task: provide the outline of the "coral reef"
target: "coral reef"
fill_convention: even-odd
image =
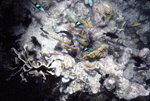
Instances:
[[[102,44],[104,45],[100,45],[102,46],[96,50],[98,51],[95,51],[88,53],[89,52],[85,53],[85,55],[83,57],[84,60],[93,60],[99,58],[105,57],[107,55],[108,51],[107,51],[109,47],[107,44]]]
[[[18,0],[2,0],[0,3],[0,26],[3,28],[0,28],[1,37],[0,44],[0,74],[4,74],[0,78],[3,82],[0,86],[3,89],[0,93],[0,99],[5,95],[6,100],[12,100],[19,101],[23,99],[24,95],[28,96],[22,101],[31,101],[35,100],[46,101],[70,101],[74,100],[83,101],[105,101],[136,100],[149,101],[150,85],[150,43],[149,38],[150,29],[149,24],[150,16],[150,1],[146,0],[70,0],[26,0],[22,1]],[[17,92],[23,95],[19,98],[15,97]],[[35,95],[29,94],[30,90]],[[19,85],[17,90],[16,84]],[[21,93],[19,92],[25,91],[25,93]],[[16,89],[15,93],[11,94]]]

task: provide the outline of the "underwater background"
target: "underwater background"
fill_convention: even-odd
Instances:
[[[0,101],[150,101],[150,0],[0,0]]]

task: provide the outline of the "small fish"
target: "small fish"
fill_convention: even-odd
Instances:
[[[79,22],[77,20],[68,13],[68,15],[74,23]]]
[[[139,70],[138,73],[145,72],[147,71],[145,70]]]
[[[123,44],[123,40],[124,42],[123,38],[120,43],[121,44]]]
[[[69,49],[66,47],[62,47],[61,45],[61,48],[65,49]]]
[[[89,22],[87,20],[87,23],[89,27],[90,29],[91,27],[91,26]]]
[[[56,38],[52,36],[49,36],[52,38],[65,44],[70,44],[72,42],[64,42],[63,40]]]
[[[76,38],[77,41],[83,46],[87,47],[87,46],[90,44],[85,41],[87,40],[81,40],[80,38]]]
[[[90,27],[87,22],[80,18],[78,19],[83,22],[89,29]]]
[[[43,53],[42,56],[42,57],[45,56],[49,57],[51,56],[47,53]]]
[[[72,20],[75,24],[77,26],[81,28],[84,28],[84,26],[74,18],[69,14],[68,15]]]
[[[97,64],[95,63],[92,65],[91,66],[85,63],[83,63],[86,67],[91,68],[95,66]]]
[[[64,45],[68,48],[74,49],[78,49],[78,47],[68,46],[70,45]]]
[[[43,12],[45,12],[44,8],[42,7],[37,3],[35,3],[31,0],[29,1],[34,5],[36,5],[34,6]]]
[[[93,0],[88,0],[90,6],[94,5],[93,4]]]
[[[48,32],[44,30],[42,29],[44,28],[40,28],[44,33],[48,34],[49,36],[50,37],[56,40],[66,44],[70,44],[72,42],[64,42],[63,40],[56,38],[52,36],[50,36]]]
[[[90,42],[89,36],[87,32],[84,33],[86,33],[85,37],[86,35],[86,41]]]
[[[132,26],[132,27],[141,25],[141,23],[137,23],[133,25]]]
[[[109,32],[105,33],[102,33],[105,35],[115,39],[115,38],[119,38],[118,37],[116,34]]]
[[[82,50],[88,52],[86,51],[91,52],[94,50],[92,48],[88,48],[81,45],[79,45],[79,46]]]
[[[106,15],[100,11],[95,11],[101,14],[106,18]]]
[[[98,9],[98,11],[95,11],[101,14],[105,17],[107,16],[103,13],[102,12],[100,7],[96,2]]]
[[[63,53],[57,52],[53,53],[48,53],[51,55],[61,55]]]
[[[74,31],[75,30],[69,27],[67,27],[70,31]]]
[[[84,50],[85,51],[92,52],[93,50],[94,49],[90,48],[85,47]]]
[[[109,8],[111,8],[110,4],[108,4],[104,3],[105,6]]]
[[[85,6],[85,14],[87,14],[87,8]]]
[[[80,34],[74,34],[81,37],[85,39],[86,39],[84,35]]]

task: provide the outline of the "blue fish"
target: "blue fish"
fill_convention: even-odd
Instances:
[[[81,28],[84,28],[83,24],[81,24],[81,23],[77,21],[75,24],[77,26]]]
[[[44,8],[42,7],[38,4],[34,5],[40,10],[44,12],[45,12]]]
[[[93,4],[93,0],[88,0],[90,6],[94,5]]]
[[[40,5],[35,3],[31,0],[30,1],[31,3],[37,7],[35,8],[37,8],[43,12],[45,12],[44,8],[40,6]]]

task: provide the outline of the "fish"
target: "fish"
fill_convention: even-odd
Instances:
[[[68,13],[68,15],[74,23],[79,22],[77,20]]]
[[[51,55],[61,55],[63,53],[57,52],[53,53],[48,53]]]
[[[102,12],[99,5],[96,3],[98,8],[99,9],[95,12],[97,12],[101,14],[105,17],[107,16],[103,13]]]
[[[42,57],[45,56],[49,57],[51,56],[47,53],[43,53],[42,56]]]
[[[137,24],[133,24],[132,27],[141,25],[141,23],[135,23]]]
[[[145,72],[147,71],[145,70],[139,70],[138,73]]]
[[[86,35],[86,41],[90,42],[89,35],[88,36],[87,32],[84,33],[86,33],[85,37]]]
[[[93,4],[93,0],[88,0],[90,6],[94,5]]]
[[[105,33],[102,33],[105,35],[115,39],[115,38],[119,38],[118,37],[116,34],[109,32]]]
[[[31,0],[29,1],[34,5],[36,5],[34,6],[40,10],[40,11],[45,12],[44,8],[37,3],[35,3]]]
[[[89,65],[85,63],[83,63],[86,67],[91,68],[95,66],[96,65],[96,61],[93,65]]]
[[[52,55],[61,55],[63,53],[57,52],[53,53],[44,53],[43,52],[42,57],[45,56],[50,57]]]
[[[83,35],[81,34],[80,34],[74,34],[81,37],[85,39],[87,38]]]
[[[123,40],[124,42],[123,38],[120,43],[121,44],[123,44]]]
[[[87,8],[85,6],[85,14],[87,14]]]
[[[94,50],[92,48],[88,48],[81,45],[78,46],[84,51],[92,52]]]
[[[91,26],[89,22],[87,20],[87,23],[89,27],[90,29],[91,27]]]
[[[77,41],[83,46],[87,47],[87,46],[90,44],[85,41],[87,40],[81,40],[80,38],[76,38]]]
[[[61,48],[65,49],[69,49],[66,47],[62,47],[61,45]]]
[[[66,44],[70,44],[72,42],[65,42],[62,40],[49,35],[49,37],[50,37],[56,40]],[[40,28],[44,33],[49,34],[47,31],[43,30],[43,28]]]
[[[106,18],[106,15],[100,11],[95,11],[101,14]]]
[[[79,18],[79,20],[83,22],[88,28],[90,28],[89,24],[85,21],[83,19]]]
[[[78,47],[68,46],[70,45],[64,45],[68,48],[74,49],[78,49]]]
[[[93,50],[94,49],[90,48],[85,47],[84,50],[85,51],[92,52]]]
[[[56,40],[62,42],[60,43],[69,44],[72,42],[64,42],[63,40],[56,38],[52,36],[49,36],[52,38]]]
[[[84,28],[84,26],[74,18],[68,13],[68,15],[72,20],[75,24],[77,26],[81,28]]]

